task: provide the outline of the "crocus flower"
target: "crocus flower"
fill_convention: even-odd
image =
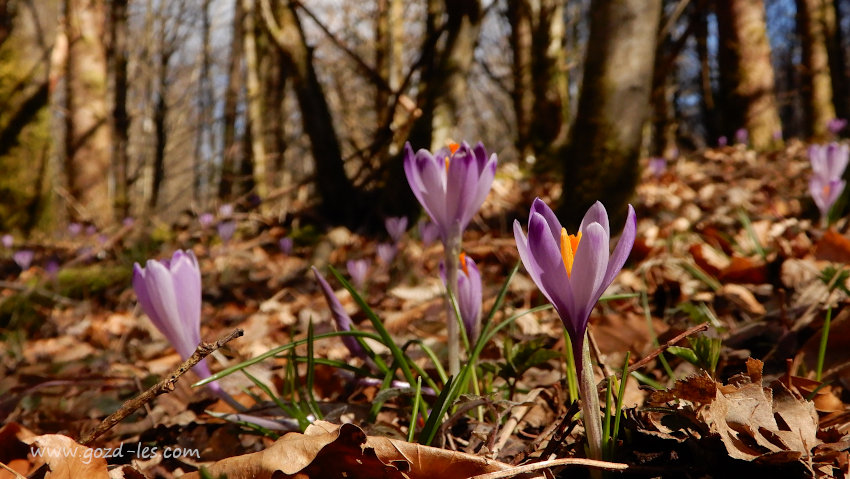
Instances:
[[[482,297],[482,285],[481,276],[476,264],[466,253],[461,253],[459,261],[460,267],[458,274],[458,282],[457,297],[458,307],[470,344],[474,344],[480,332],[480,328]],[[446,282],[445,262],[440,262],[440,275],[445,285]]]
[[[219,215],[222,217],[228,217],[232,216],[233,212],[233,208],[232,204],[227,203],[222,205],[219,208]]]
[[[219,222],[217,229],[219,236],[224,243],[230,240],[234,234],[236,229],[236,222],[232,220],[224,220]]]
[[[355,287],[361,290],[365,282],[370,266],[368,259],[358,259],[356,260],[348,260],[346,263],[347,270]]]
[[[838,135],[847,125],[847,120],[840,118],[835,118],[830,120],[827,124],[827,128],[830,133],[834,135]]]
[[[78,235],[82,232],[83,227],[80,223],[74,222],[73,222],[68,225],[67,230],[71,237],[74,237]]]
[[[131,227],[135,224],[135,220],[133,217],[127,216],[122,221],[122,225],[125,227]]]
[[[744,128],[741,128],[737,130],[736,129],[735,136],[736,143],[746,145],[748,141],[748,130]]]
[[[418,226],[421,240],[424,246],[428,246],[432,243],[438,238],[439,234],[439,230],[436,224],[429,220],[424,219],[419,222]]]
[[[148,260],[145,267],[134,263],[133,287],[142,308],[156,327],[169,341],[184,361],[194,353],[201,340],[200,333],[201,299],[201,276],[198,262],[193,252],[178,250],[173,255],[171,259],[162,261]],[[205,360],[198,363],[192,370],[203,379],[211,375]],[[214,392],[220,392],[220,386],[214,383],[208,384]]]
[[[394,242],[398,243],[407,229],[408,220],[407,217],[389,217],[385,219],[385,227],[388,233]]]
[[[198,220],[202,228],[206,229],[211,226],[214,221],[214,217],[212,213],[206,212],[199,215]]]
[[[97,233],[97,229],[95,225],[88,225],[86,228],[86,235],[91,236],[95,235]]]
[[[395,245],[387,243],[381,243],[376,246],[376,252],[381,261],[386,265],[390,265],[395,257],[397,253],[397,249]]]
[[[279,247],[282,253],[287,256],[291,254],[293,249],[294,243],[293,239],[289,237],[284,237],[279,240]]]
[[[28,270],[30,266],[34,257],[34,251],[27,249],[22,249],[13,253],[13,259],[17,265],[21,268],[22,271]]]
[[[649,160],[648,167],[653,176],[657,178],[661,177],[666,171],[667,167],[667,160],[662,157],[654,157]]]
[[[528,237],[524,233],[518,220],[514,221],[514,233],[521,260],[534,282],[555,308],[570,335],[577,361],[577,368],[580,372],[580,357],[588,320],[594,306],[625,263],[634,243],[636,232],[636,219],[634,210],[630,204],[625,227],[613,254],[609,254],[610,229],[607,212],[600,202],[596,202],[586,213],[576,235],[568,235],[551,209],[538,197],[532,204],[528,225]]]
[[[14,242],[14,237],[10,234],[4,234],[0,240],[5,248],[9,249],[13,246]]]
[[[719,147],[723,147],[727,146],[728,142],[728,140],[726,136],[720,136],[718,139],[717,143]]]
[[[432,155],[429,151],[421,149],[415,153],[408,142],[405,147],[404,169],[410,186],[417,199],[437,226],[444,244],[448,244],[453,240],[459,241],[461,234],[480,207],[489,193],[495,174],[497,158],[494,153],[488,158],[484,146],[479,142],[474,148],[464,142],[459,145],[455,144],[437,151]]]
[[[320,273],[317,268],[313,265],[312,270],[321,288],[323,294],[331,310],[332,316],[339,331],[350,331],[351,327],[352,321],[332,289],[328,283]],[[354,336],[342,336],[342,341],[352,356],[366,359],[367,356],[363,348]]]
[[[848,146],[835,143],[827,145],[811,145],[808,152],[813,171],[813,175],[809,184],[810,192],[824,219],[828,217],[829,210],[841,194],[845,186],[845,181],[841,178],[848,164]]]

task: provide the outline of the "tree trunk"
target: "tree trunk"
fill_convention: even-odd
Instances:
[[[244,23],[243,32],[247,95],[246,99],[249,123],[252,132],[250,144],[251,156],[253,164],[253,177],[257,195],[261,201],[268,197],[269,183],[266,153],[264,141],[263,118],[263,99],[261,95],[259,72],[259,62],[257,56],[256,32],[255,28],[256,10],[254,0],[242,0],[242,7],[244,11]]]
[[[108,124],[109,114],[107,103],[106,58],[103,37],[102,21],[104,17],[104,6],[101,0],[66,0],[65,8],[69,42],[66,88],[68,113],[66,117],[65,170],[69,193],[76,204],[67,204],[69,216],[75,221],[84,220],[92,221],[102,226],[112,222],[112,205],[110,201],[109,181],[111,144]]]
[[[577,226],[588,207],[598,200],[603,201],[612,217],[617,222],[625,218],[627,203],[633,192],[639,177],[638,162],[643,128],[649,112],[649,101],[656,41],[661,10],[661,0],[594,0],[591,5],[590,35],[588,40],[583,78],[576,120],[572,127],[569,146],[563,155],[564,161],[563,191],[559,209],[565,224]]]
[[[770,47],[766,33],[765,10],[763,0],[718,0],[716,4],[719,42],[719,53],[718,58],[721,76],[721,93],[723,97],[725,133],[731,136],[738,128],[746,128],[751,146],[757,150],[764,150],[779,142],[776,135],[782,131],[774,89],[774,72],[770,60]]]
[[[128,83],[127,70],[128,62],[127,51],[128,47],[127,32],[127,12],[128,0],[113,0],[110,5],[110,42],[108,54],[112,79],[113,97],[112,122],[112,160],[115,189],[114,208],[116,219],[120,220],[130,215],[131,204],[129,190],[130,186],[129,169],[129,156],[128,152],[130,120],[127,110],[127,99]]]
[[[707,144],[714,146],[721,130],[711,79],[711,65],[708,47],[708,16],[710,12],[709,0],[698,0],[693,12],[691,21],[694,25],[694,32],[698,57],[700,65],[700,107],[702,111],[703,123],[705,127]]]
[[[285,58],[265,29],[258,25],[257,39],[260,56],[260,73],[262,97],[264,98],[263,109],[263,135],[266,155],[268,159],[267,163],[269,180],[272,187],[289,186],[292,176],[290,171],[284,168],[284,156],[287,146],[285,135],[284,108],[286,85],[286,72],[284,68]]]
[[[203,0],[201,7],[201,48],[200,69],[198,81],[197,110],[197,124],[195,138],[195,150],[192,169],[193,173],[193,198],[196,206],[202,210],[206,208],[206,196],[205,191],[210,181],[210,174],[204,163],[206,156],[215,151],[213,137],[211,119],[213,114],[214,94],[214,88],[211,76],[211,68],[212,64],[210,39],[211,31],[211,19],[210,9],[212,0]]]
[[[510,40],[513,56],[512,72],[513,84],[511,94],[516,125],[517,138],[515,144],[521,159],[536,156],[531,144],[531,124],[534,117],[534,94],[532,64],[533,27],[530,0],[508,0],[507,5],[507,17],[511,27]]]
[[[842,20],[839,7],[838,0],[822,0],[824,10],[824,24],[833,93],[833,100],[836,116],[845,119],[850,119],[850,79],[847,75],[847,59],[845,50],[842,46]]]
[[[228,64],[228,78],[224,101],[223,126],[223,144],[221,174],[219,182],[218,196],[220,201],[227,202],[233,200],[234,186],[237,180],[236,162],[238,157],[239,147],[236,136],[236,125],[238,118],[238,112],[239,94],[242,88],[241,75],[241,65],[243,48],[243,16],[242,1],[234,0],[234,16],[231,43],[231,49]]]
[[[284,56],[301,113],[304,131],[310,139],[317,180],[315,184],[321,200],[320,210],[324,217],[333,223],[339,224],[354,225],[362,214],[356,192],[345,172],[339,141],[333,123],[333,119],[324,93],[313,66],[311,49],[307,45],[303,30],[292,3],[288,3],[280,12],[279,20],[275,18],[268,0],[262,0],[261,4],[264,24]]]
[[[825,16],[826,0],[797,0],[797,23],[800,34],[802,47],[802,76],[803,82],[802,89],[804,105],[806,132],[812,139],[821,141],[827,138],[828,134],[827,126],[829,121],[835,118],[835,110],[833,105],[832,84],[827,46],[827,33],[825,27],[826,14]]]

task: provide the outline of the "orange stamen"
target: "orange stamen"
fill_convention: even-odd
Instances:
[[[570,277],[578,245],[582,236],[582,232],[580,231],[575,235],[568,235],[566,228],[562,228],[560,240],[560,248],[563,260],[568,277]]]
[[[452,155],[457,151],[460,145],[457,143],[450,141],[449,140],[448,147]]]
[[[829,184],[827,184],[823,186],[822,192],[824,197],[827,198],[829,197],[831,189]]]
[[[460,265],[465,275],[468,276],[469,274],[467,266],[466,257],[465,253],[461,252],[459,256]]]

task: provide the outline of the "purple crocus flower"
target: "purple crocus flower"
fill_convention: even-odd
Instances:
[[[34,257],[34,251],[27,249],[22,249],[15,252],[12,257],[16,264],[20,267],[22,271],[26,271],[30,266]]]
[[[223,242],[228,242],[233,236],[235,232],[236,228],[236,222],[232,220],[224,220],[218,223],[217,229],[219,236]]]
[[[440,233],[438,228],[436,224],[432,221],[425,219],[419,221],[418,226],[421,240],[424,246],[428,246],[434,242],[438,238]]]
[[[528,225],[528,237],[524,234],[519,221],[514,221],[514,234],[521,259],[534,282],[556,309],[571,338],[578,372],[581,371],[581,354],[588,320],[594,306],[626,262],[635,240],[636,230],[636,219],[634,210],[630,204],[625,227],[613,254],[609,254],[610,229],[607,212],[601,203],[597,202],[587,211],[575,236],[567,234],[552,210],[538,197],[532,204]]]
[[[347,270],[356,288],[360,289],[364,286],[370,266],[368,259],[358,259],[356,260],[348,260],[346,263]]]
[[[648,167],[653,176],[657,178],[661,177],[665,173],[667,169],[667,160],[662,157],[654,157],[649,160]]]
[[[834,135],[838,135],[847,125],[847,120],[840,118],[835,118],[830,120],[827,124],[827,128],[830,133]]]
[[[10,234],[4,234],[0,240],[2,244],[6,249],[11,249],[14,244],[14,237]]]
[[[407,217],[389,217],[385,219],[385,228],[392,239],[396,244],[400,241],[407,229],[408,221]]]
[[[188,359],[200,343],[201,291],[201,275],[197,259],[192,251],[177,250],[170,260],[148,260],[145,267],[134,263],[133,287],[142,308],[156,327],[169,341],[184,361]],[[205,359],[192,369],[202,379],[211,375]],[[209,383],[210,388],[218,394],[222,389],[215,383]]]
[[[134,226],[135,222],[135,218],[128,216],[122,220],[122,225],[125,227],[130,227]]]
[[[321,288],[323,294],[329,306],[337,328],[340,331],[351,331],[352,320],[343,307],[333,290],[314,265],[312,270]],[[363,348],[354,336],[342,336],[341,339],[351,355],[355,357],[366,358],[367,356]]]
[[[284,255],[291,255],[293,249],[294,243],[293,239],[289,237],[284,237],[279,240],[279,247],[281,251]]]
[[[717,143],[719,147],[723,147],[727,146],[728,142],[728,140],[726,136],[720,136],[718,139]]]
[[[202,228],[206,229],[212,225],[214,221],[214,217],[212,213],[206,212],[199,215],[198,220]]]
[[[97,232],[98,231],[96,226],[94,225],[88,225],[86,228],[86,235],[90,236],[94,236]]]
[[[234,210],[232,204],[227,203],[222,205],[219,208],[219,215],[222,217],[228,217],[232,216]]]
[[[466,253],[461,253],[459,262],[457,300],[460,313],[470,344],[474,344],[477,340],[480,330],[482,295],[482,285],[481,276],[476,264]],[[440,275],[445,285],[446,282],[445,262],[440,262]]]
[[[393,244],[385,243],[381,243],[376,246],[376,251],[377,255],[380,259],[385,265],[390,265],[395,257],[397,253],[397,247]]]
[[[845,187],[845,181],[841,178],[848,164],[848,146],[834,143],[827,145],[813,145],[809,147],[808,154],[813,170],[813,174],[809,184],[810,192],[821,213],[822,218],[826,219],[830,209],[841,194]]]
[[[735,136],[736,143],[746,145],[748,142],[748,130],[744,128],[741,128],[737,130],[736,129]]]
[[[479,142],[474,148],[464,142],[459,145],[453,144],[448,148],[441,149],[432,154],[423,148],[415,153],[408,142],[405,147],[404,169],[410,186],[417,199],[437,226],[444,244],[459,241],[462,233],[489,193],[495,174],[497,159],[495,153],[488,158],[484,146]]]
[[[79,223],[75,222],[73,222],[68,225],[67,230],[71,237],[75,237],[79,235],[82,231],[83,230],[83,226]]]

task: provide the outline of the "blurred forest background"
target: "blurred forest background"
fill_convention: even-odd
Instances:
[[[104,228],[130,218],[157,218],[170,223],[186,212],[196,215],[227,203],[282,219],[306,206],[324,222],[357,228],[380,224],[386,215],[414,215],[420,210],[405,180],[400,156],[407,141],[415,148],[441,148],[451,139],[482,143],[500,156],[500,169],[512,164],[531,175],[554,175],[562,180],[561,213],[577,220],[593,200],[603,198],[610,211],[622,211],[638,180],[641,158],[668,157],[724,142],[746,142],[759,152],[775,149],[792,136],[817,141],[828,138],[837,118],[849,118],[848,46],[850,42],[850,0],[308,0],[0,0],[0,231],[48,232],[74,221]]]

